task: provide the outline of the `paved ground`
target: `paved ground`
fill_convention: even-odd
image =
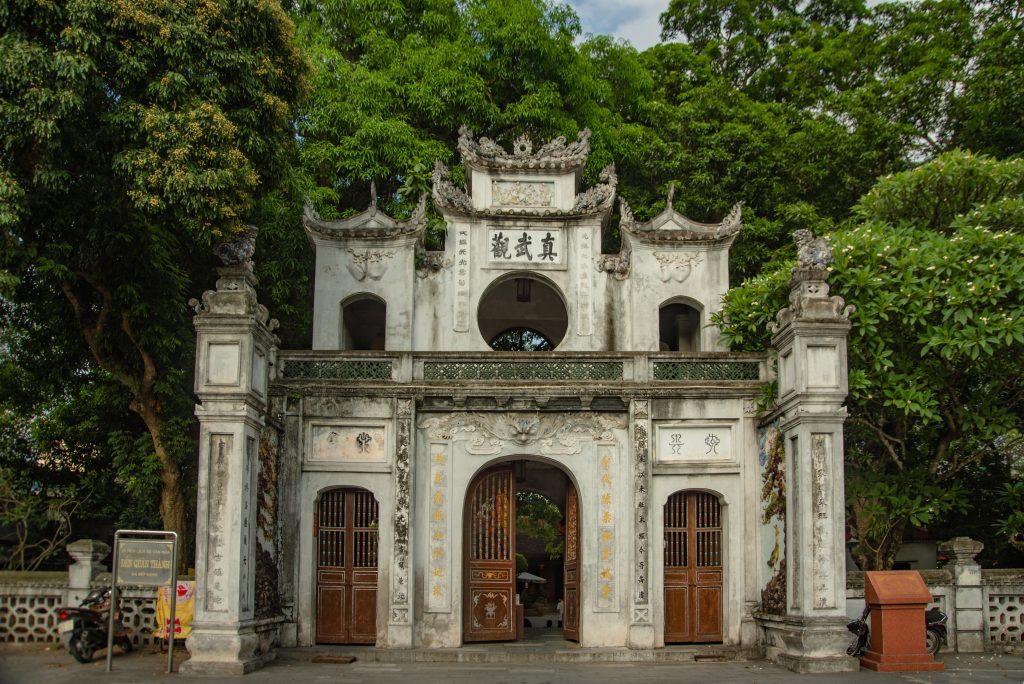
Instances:
[[[966,681],[984,683],[1024,682],[1024,657],[1008,655],[960,656],[951,653],[940,657],[947,669],[939,673],[880,674],[864,670],[857,673],[833,675],[797,675],[763,661],[739,661],[708,663],[685,662],[648,664],[628,663],[589,664],[546,663],[537,665],[512,663],[494,664],[462,663],[377,663],[357,661],[348,665],[312,663],[313,657],[324,649],[288,649],[281,652],[281,659],[246,677],[196,677],[165,673],[167,657],[154,649],[144,649],[128,655],[115,654],[112,673],[105,672],[105,658],[101,652],[91,664],[81,665],[57,647],[0,645],[0,684],[88,684],[96,682],[115,684],[143,683],[190,684],[248,684],[330,682],[361,684],[573,684],[617,683],[630,684],[779,684],[791,682],[802,684],[951,684]]]

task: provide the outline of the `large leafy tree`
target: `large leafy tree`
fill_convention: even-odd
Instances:
[[[849,346],[850,389],[847,449],[849,521],[858,544],[853,553],[863,569],[890,568],[906,526],[939,522],[943,514],[969,506],[965,490],[984,472],[1006,467],[1004,442],[1024,425],[1024,264],[1019,257],[1024,251],[1024,160],[1005,161],[953,151],[910,171],[884,178],[855,206],[855,218],[834,231],[829,238],[836,256],[830,277],[833,292],[856,306]],[[727,294],[723,329],[739,348],[755,348],[766,344],[766,325],[785,301],[789,264],[781,264]]]
[[[43,391],[59,392],[61,378],[88,374],[119,386],[124,403],[148,434],[148,451],[161,480],[160,513],[164,527],[189,539],[181,467],[194,459],[189,413],[193,339],[185,301],[208,283],[212,265],[208,249],[262,214],[282,212],[258,207],[259,199],[276,191],[286,177],[291,146],[293,106],[300,92],[303,61],[292,41],[292,25],[277,2],[270,0],[184,0],[172,3],[149,0],[72,0],[60,3],[13,0],[0,6],[0,232],[4,244],[0,267],[17,281],[4,298],[4,325],[19,329],[8,351]]]

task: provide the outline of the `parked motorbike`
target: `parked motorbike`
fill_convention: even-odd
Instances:
[[[107,648],[108,636],[109,614],[111,607],[110,589],[97,589],[90,592],[77,607],[64,607],[59,609],[59,618],[58,631],[70,654],[80,663],[90,663],[95,651]],[[125,654],[132,650],[132,644],[121,621],[120,610],[115,617],[113,644],[119,646]]]
[[[947,638],[947,626],[948,616],[937,608],[931,608],[924,613],[926,632],[925,650],[932,655],[936,655]],[[870,612],[870,607],[866,605],[861,617],[848,623],[847,629],[855,635],[855,639],[847,649],[847,655],[861,657],[870,645],[870,630],[867,618]]]

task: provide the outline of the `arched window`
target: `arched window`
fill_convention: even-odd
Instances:
[[[701,311],[688,304],[677,301],[662,305],[659,311],[659,347],[660,351],[685,352],[701,352],[700,343]]]
[[[342,303],[340,350],[385,350],[386,332],[386,303],[373,295],[363,294],[354,296]]]
[[[517,274],[498,281],[491,285],[481,298],[478,311],[478,326],[483,339],[496,351],[551,351],[564,339],[568,324],[568,314],[562,297],[556,288],[547,281],[533,275]]]

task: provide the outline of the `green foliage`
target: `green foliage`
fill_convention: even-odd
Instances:
[[[557,559],[561,557],[565,550],[564,535],[560,527],[562,515],[558,507],[542,494],[530,491],[518,491],[516,495],[516,529],[517,533],[545,542],[545,550],[549,555],[549,559]]]
[[[957,508],[931,487],[955,491],[954,485],[993,454],[992,442],[1021,426],[1024,366],[1024,235],[1019,230],[1024,214],[1024,160],[1005,161],[953,151],[913,170],[884,178],[855,206],[855,219],[836,229],[829,238],[836,257],[830,272],[831,291],[854,306],[849,347],[848,493],[858,540],[891,562],[887,545],[899,542],[891,533],[906,523],[921,525]],[[790,263],[783,263],[726,294],[724,312],[717,320],[729,340],[738,348],[758,348],[766,343],[766,325],[784,303]],[[891,491],[885,479],[899,476],[899,488]],[[889,522],[893,528],[879,533],[880,520]]]
[[[191,374],[194,340],[186,302],[210,283],[214,263],[209,246],[255,220],[291,214],[289,219],[267,221],[268,242],[289,245],[284,254],[295,254],[294,232],[297,200],[261,203],[267,195],[287,196],[288,163],[294,153],[293,106],[301,91],[304,60],[292,42],[292,25],[273,0],[185,0],[181,2],[81,0],[59,3],[14,0],[0,7],[0,174],[0,282],[5,288],[0,325],[12,341],[7,351],[45,402],[63,403],[61,380],[78,375],[101,385],[119,383],[123,411],[130,408],[141,420],[111,416],[110,434],[127,430],[126,445],[148,431],[150,447],[121,450],[159,461],[163,525],[187,537],[182,467],[195,458],[195,445],[178,423],[191,424]],[[306,268],[282,260],[263,269],[274,300],[288,301],[282,282]],[[152,483],[156,471],[140,467]],[[65,418],[80,421],[84,413],[73,412]]]

